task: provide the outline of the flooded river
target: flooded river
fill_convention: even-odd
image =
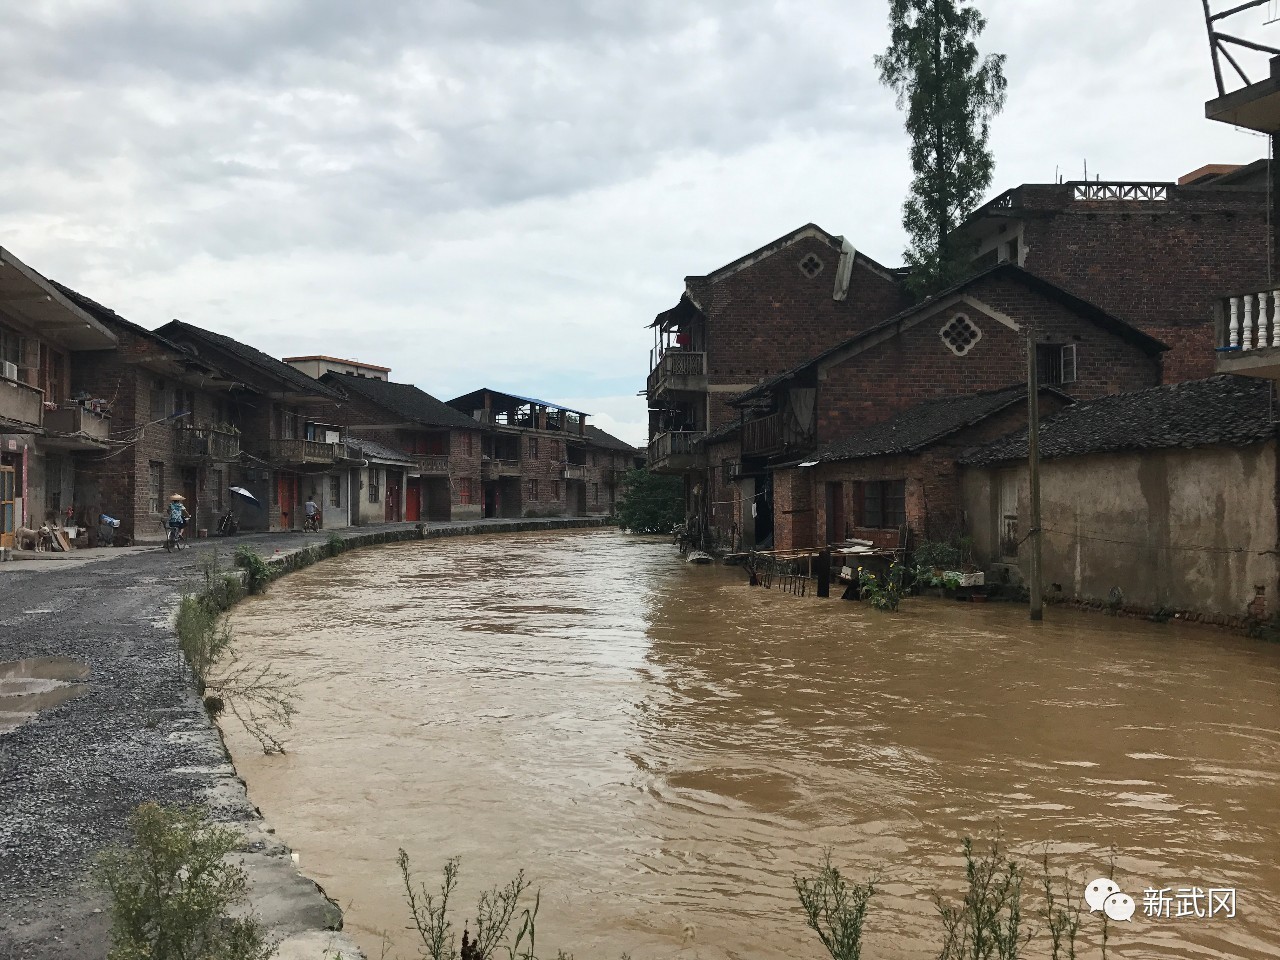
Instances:
[[[682,564],[667,544],[608,531],[467,538],[364,550],[291,575],[236,609],[233,621],[244,655],[280,666],[303,680],[301,709],[285,756],[266,757],[227,723],[236,763],[268,820],[300,854],[302,867],[348,910],[348,927],[375,958],[386,930],[398,956],[415,957],[395,864],[403,845],[433,884],[446,857],[462,856],[461,905],[523,866],[541,888],[538,952],[570,951],[580,958],[774,958],[822,955],[794,900],[792,876],[812,870],[825,845],[853,879],[878,870],[884,891],[873,901],[864,956],[871,960],[936,958],[941,934],[931,896],[959,889],[961,836],[989,836],[997,819],[1014,851],[1034,858],[1051,842],[1056,866],[1083,882],[1107,871],[1108,849],[1116,846],[1115,881],[1139,903],[1133,922],[1110,924],[1109,958],[1280,958],[1280,648],[1191,627],[1148,624],[1050,608],[1042,625],[1028,624],[1025,608],[910,599],[896,615],[748,587],[740,570]],[[1235,890],[1236,916],[1145,917],[1142,893],[1147,888],[1180,888]],[[1085,920],[1082,956],[1096,957],[1100,914]]]

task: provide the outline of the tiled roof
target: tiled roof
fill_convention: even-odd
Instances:
[[[714,430],[707,433],[699,442],[702,446],[707,446],[730,439],[737,434],[741,427],[741,423],[737,419],[722,425]]]
[[[1075,312],[1153,355],[1168,349],[1167,345],[1091,303],[1050,281],[1014,264],[1005,262],[989,267],[869,328],[827,349],[801,364],[764,380],[750,389],[732,397],[728,402],[735,405],[748,402],[761,397],[775,387],[861,340],[868,339],[914,315],[921,314],[979,281],[995,275],[1008,276],[1049,298],[1062,303]]]
[[[277,381],[285,384],[291,391],[315,394],[333,399],[341,399],[340,395],[325,385],[277,359],[253,347],[226,336],[178,320],[174,320],[156,330],[159,335],[179,341],[189,339],[208,344],[256,368]]]
[[[348,446],[359,450],[361,456],[368,459],[382,462],[403,463],[412,463],[413,459],[409,454],[374,441],[354,436],[348,435],[346,442]]]
[[[322,382],[359,396],[405,419],[427,426],[478,429],[480,425],[471,418],[413,385],[393,382],[373,378],[330,372],[321,377]]]
[[[1273,400],[1271,381],[1255,378],[1221,375],[1209,378],[1077,402],[1041,424],[1039,451],[1043,459],[1132,450],[1226,446],[1241,447],[1264,442],[1276,437],[1276,418],[1280,411]],[[986,464],[1026,458],[1027,454],[1026,430],[967,452],[961,463]]]
[[[1026,401],[1027,393],[1024,383],[998,390],[930,400],[913,407],[887,421],[873,425],[821,448],[812,458],[824,462],[841,461],[892,454],[909,453],[930,445],[1009,407]],[[1041,389],[1058,393],[1050,388]]]
[[[635,447],[597,427],[590,424],[585,424],[585,438],[592,445],[603,448],[624,451],[633,454],[637,452]]]
[[[174,352],[195,359],[191,352],[157,333],[129,320],[118,314],[112,309],[103,305],[55,280],[48,281],[71,301],[97,319],[109,323],[113,323],[133,333],[149,339]]]

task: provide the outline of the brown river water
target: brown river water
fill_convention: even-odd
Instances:
[[[817,958],[823,949],[805,927],[792,888],[793,876],[811,871],[826,846],[851,879],[879,872],[883,891],[872,901],[863,956],[871,960],[936,958],[941,937],[932,895],[960,889],[962,836],[989,837],[997,820],[1012,850],[1037,861],[1045,843],[1079,895],[1086,881],[1104,873],[1114,844],[1116,883],[1139,903],[1133,921],[1109,924],[1109,958],[1280,958],[1280,647],[1191,626],[1151,624],[1052,607],[1035,626],[1022,606],[908,599],[897,615],[747,586],[739,569],[683,564],[667,542],[597,531],[465,538],[363,550],[291,575],[236,609],[233,622],[243,656],[272,662],[300,679],[301,709],[284,755],[267,757],[230,723],[223,724],[252,799],[300,857],[301,867],[347,909],[348,928],[375,959],[387,932],[393,956],[416,957],[394,859],[401,845],[433,886],[446,857],[462,856],[459,905],[523,867],[541,889],[538,953],[593,958]],[[1236,916],[1145,917],[1145,888],[1235,889]],[[1084,919],[1079,957],[1100,957],[1101,913]],[[1034,915],[1040,899],[1029,889],[1024,911]],[[1039,940],[1023,956],[1049,957]]]

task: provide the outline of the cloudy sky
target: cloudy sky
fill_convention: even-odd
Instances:
[[[199,4],[157,0],[30,0],[7,9],[1,34],[0,243],[31,265],[149,327],[176,317],[247,340],[274,355],[324,353],[376,362],[444,399],[483,385],[562,402],[595,414],[595,422],[635,443],[643,439],[649,320],[678,299],[684,275],[704,273],[810,220],[885,263],[900,263],[907,146],[892,94],[878,85],[871,57],[887,44],[886,0],[476,0],[228,0]],[[1203,102],[1214,92],[1200,3],[1188,0],[983,0],[989,26],[980,46],[1008,54],[1009,101],[992,134],[998,169],[992,191],[1083,169],[1107,179],[1173,179],[1207,162],[1244,162],[1266,154],[1264,140],[1203,120]],[[1260,10],[1249,35],[1268,40]]]

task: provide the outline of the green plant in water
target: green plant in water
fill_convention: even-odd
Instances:
[[[901,600],[903,571],[902,566],[896,562],[891,564],[887,574],[880,576],[863,568],[858,569],[860,597],[874,608],[883,611],[897,611]]]
[[[1072,896],[1072,889],[1079,889],[1080,885],[1067,872],[1062,875],[1060,887],[1051,872],[1048,846],[1046,846],[1042,861],[1041,883],[1045,901],[1041,916],[1045,923],[1050,943],[1050,960],[1076,960],[1076,947],[1083,916],[1082,900]]]
[[[211,825],[200,809],[167,808],[149,802],[137,808],[131,819],[133,845],[108,849],[95,862],[94,877],[110,893],[111,939],[110,960],[265,960],[276,952],[255,917],[231,914],[245,899],[248,880],[242,868],[227,859],[241,841],[236,831]]]
[[[335,557],[345,550],[346,544],[343,538],[336,533],[332,533],[327,539],[326,544],[328,552],[330,557]]]
[[[986,853],[974,853],[972,838],[965,837],[962,845],[966,869],[966,890],[960,903],[948,903],[939,895],[934,899],[944,930],[944,943],[938,960],[1016,960],[1032,935],[1023,929],[1021,907],[1023,873],[1019,864],[1002,851],[998,832]]]
[[[258,594],[272,578],[271,570],[265,559],[258,554],[247,544],[239,546],[235,553],[235,565],[245,570],[248,590],[250,594]]]
[[[809,927],[816,932],[823,945],[834,960],[860,960],[863,930],[870,901],[876,891],[874,877],[865,883],[850,885],[831,861],[831,851],[828,847],[824,852],[822,863],[816,876],[792,879]]]

